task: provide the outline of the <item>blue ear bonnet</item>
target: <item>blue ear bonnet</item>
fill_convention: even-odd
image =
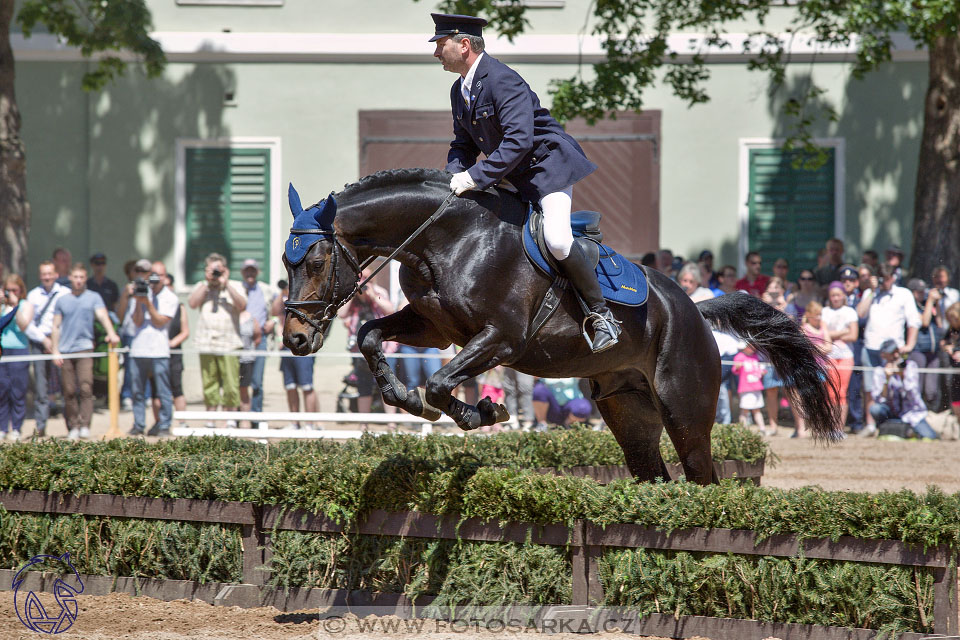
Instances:
[[[304,210],[298,193],[290,182],[288,193],[289,205],[294,218],[290,235],[285,244],[285,253],[288,263],[292,266],[299,264],[304,258],[311,247],[325,236],[333,234],[333,223],[336,213],[337,205],[332,193],[324,200]],[[296,233],[299,231],[306,231],[306,233]]]

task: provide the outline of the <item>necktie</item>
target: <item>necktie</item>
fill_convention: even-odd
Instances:
[[[461,83],[461,93],[467,107],[471,106],[470,105],[470,93],[469,88],[463,80]]]

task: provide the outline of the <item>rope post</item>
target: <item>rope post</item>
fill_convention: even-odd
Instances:
[[[109,428],[105,436],[106,439],[113,439],[121,436],[118,423],[120,402],[119,397],[118,381],[119,367],[118,354],[114,349],[114,345],[108,343],[108,404],[110,416],[110,421]]]

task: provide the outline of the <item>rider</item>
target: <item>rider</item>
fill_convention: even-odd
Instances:
[[[482,29],[488,22],[479,17],[432,13],[436,34],[429,40],[437,43],[434,55],[440,60],[444,69],[461,75],[451,88],[454,136],[448,156],[446,170],[454,173],[449,188],[458,195],[472,189],[486,189],[506,179],[529,201],[538,203],[543,213],[544,237],[548,248],[563,272],[587,304],[594,330],[593,351],[599,352],[616,345],[620,331],[619,324],[606,305],[593,269],[582,249],[574,242],[571,227],[572,185],[593,172],[598,167],[588,159],[579,145],[540,104],[538,97],[516,72],[484,52]],[[477,157],[482,150],[486,158],[478,162]]]

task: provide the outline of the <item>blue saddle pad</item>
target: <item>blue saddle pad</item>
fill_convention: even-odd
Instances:
[[[611,302],[629,306],[641,306],[647,301],[648,287],[646,276],[639,266],[625,259],[608,246],[599,244],[600,259],[596,268],[596,273],[604,298]],[[528,208],[523,227],[523,243],[526,254],[536,267],[551,277],[557,274],[545,258],[532,235],[529,222],[532,209]],[[590,218],[595,218],[597,214],[588,214],[584,212],[573,212],[571,219],[574,237],[584,237],[584,226]]]

